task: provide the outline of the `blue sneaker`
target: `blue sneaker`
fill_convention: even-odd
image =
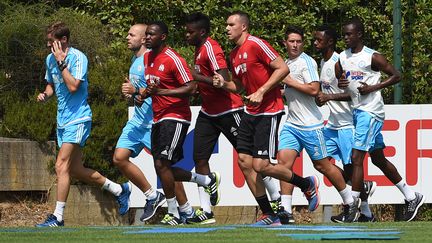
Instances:
[[[319,187],[319,181],[318,177],[314,175],[315,176],[310,176],[306,178],[310,181],[310,186],[308,190],[304,192],[304,194],[306,197],[309,203],[309,208],[308,206],[309,211],[314,212],[312,211],[316,210],[320,203],[320,197],[318,189]]]
[[[277,226],[281,225],[280,218],[279,220],[278,216],[274,215],[263,214],[260,218],[258,218],[256,222],[253,224],[251,225],[258,226]]]
[[[47,217],[47,218],[44,223],[38,224],[36,224],[36,227],[60,227],[64,226],[64,220],[60,221],[58,221],[56,216],[52,214],[49,214]]]
[[[141,221],[143,222],[148,220],[152,217],[153,217],[158,208],[163,205],[166,201],[166,198],[164,194],[158,191],[156,191],[157,196],[156,197],[155,199],[146,199],[146,204],[144,208],[144,212],[140,218]]]
[[[128,212],[130,203],[131,186],[129,182],[128,182],[121,184],[122,190],[121,195],[117,196],[117,201],[119,205],[119,213],[120,215],[124,215]]]
[[[188,214],[189,213],[179,211],[179,213],[180,219],[183,224],[186,224],[188,219],[193,219],[191,218],[195,217],[195,212],[193,209],[192,212]]]

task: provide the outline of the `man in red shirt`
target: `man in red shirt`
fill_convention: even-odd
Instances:
[[[246,92],[246,111],[242,118],[237,139],[237,150],[239,154],[238,161],[249,187],[256,199],[263,213],[262,217],[255,223],[259,225],[271,225],[280,224],[279,218],[275,215],[270,206],[264,187],[262,176],[270,176],[293,184],[301,188],[310,203],[315,204],[319,203],[318,184],[315,177],[303,178],[294,174],[291,170],[280,164],[270,164],[270,157],[275,158],[277,151],[278,127],[284,111],[284,106],[278,83],[289,73],[289,69],[277,52],[265,41],[248,33],[249,23],[249,15],[241,11],[235,11],[228,17],[226,30],[230,40],[237,44],[230,54],[231,68],[233,81],[226,81],[222,75],[215,73],[213,80],[214,85],[232,92]]]
[[[154,115],[151,138],[152,148],[151,150],[154,161],[156,171],[161,181],[167,199],[168,211],[161,223],[169,225],[177,225],[182,223],[177,206],[176,200],[174,176],[171,166],[175,163],[183,158],[183,151],[182,147],[186,137],[191,118],[191,112],[189,106],[189,96],[195,91],[195,85],[189,70],[184,59],[172,49],[166,46],[165,41],[168,34],[168,28],[164,22],[154,22],[148,26],[146,33],[146,46],[152,50],[146,53],[144,57],[145,72],[148,85],[146,89],[138,91],[141,95],[152,96],[152,107]]]

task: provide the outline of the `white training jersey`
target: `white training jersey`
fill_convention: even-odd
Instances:
[[[385,117],[383,100],[380,89],[365,95],[360,94],[357,88],[362,85],[358,82],[363,82],[369,85],[374,85],[380,83],[381,72],[372,70],[371,66],[373,54],[378,52],[365,46],[359,53],[352,53],[350,48],[340,54],[340,61],[343,71],[346,73],[347,79],[350,83],[347,89],[352,99],[353,104],[353,108],[368,112],[377,118],[383,121]]]
[[[332,129],[354,128],[353,127],[352,106],[351,102],[345,101],[339,101],[331,100],[326,102],[330,112],[329,115],[328,122],[326,126]],[[335,74],[335,66],[339,59],[339,54],[336,52],[334,52],[329,60],[325,61],[322,58],[320,66],[321,70],[320,75],[320,80],[321,84],[322,92],[326,94],[334,94],[342,93],[346,92],[338,87],[338,80]]]
[[[284,91],[288,106],[288,114],[286,122],[295,126],[300,129],[307,130],[312,130],[323,126],[323,122],[322,115],[315,102],[315,97],[308,95],[293,88],[285,86],[285,90]],[[315,81],[318,82],[319,80],[316,61],[312,57],[302,52],[297,58],[285,60],[290,70],[290,76],[298,82],[304,84],[310,83]]]

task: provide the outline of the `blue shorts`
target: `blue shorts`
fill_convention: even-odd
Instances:
[[[326,141],[326,145],[328,156],[333,158],[338,161],[340,161],[345,165],[351,164],[351,158],[352,148],[354,129],[352,128],[348,128],[338,129],[338,130],[325,127],[323,131],[325,140]]]
[[[58,146],[61,147],[63,143],[67,143],[78,144],[81,146],[79,147],[84,147],[85,143],[89,136],[91,131],[91,121],[86,121],[88,122],[79,123],[70,125],[66,127],[61,128],[57,128],[57,138]]]
[[[131,157],[133,158],[139,155],[143,148],[145,147],[150,150],[151,148],[151,128],[139,127],[129,121],[125,126],[122,131],[122,133],[117,142],[116,148],[123,148],[128,149],[132,152]]]
[[[354,123],[355,127],[355,131],[353,143],[353,148],[362,151],[367,151],[372,152],[373,150],[385,148],[383,137],[381,131],[383,126],[383,122],[377,119],[368,112],[356,109],[353,112]]]
[[[299,153],[305,148],[309,156],[313,160],[319,160],[328,157],[323,133],[323,129],[321,127],[313,130],[302,130],[294,127],[285,123],[280,134],[279,146],[279,150],[290,149],[295,150]]]

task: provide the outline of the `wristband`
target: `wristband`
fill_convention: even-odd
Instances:
[[[58,62],[57,62],[59,70],[62,71],[67,67],[67,65],[65,61],[60,61]]]

